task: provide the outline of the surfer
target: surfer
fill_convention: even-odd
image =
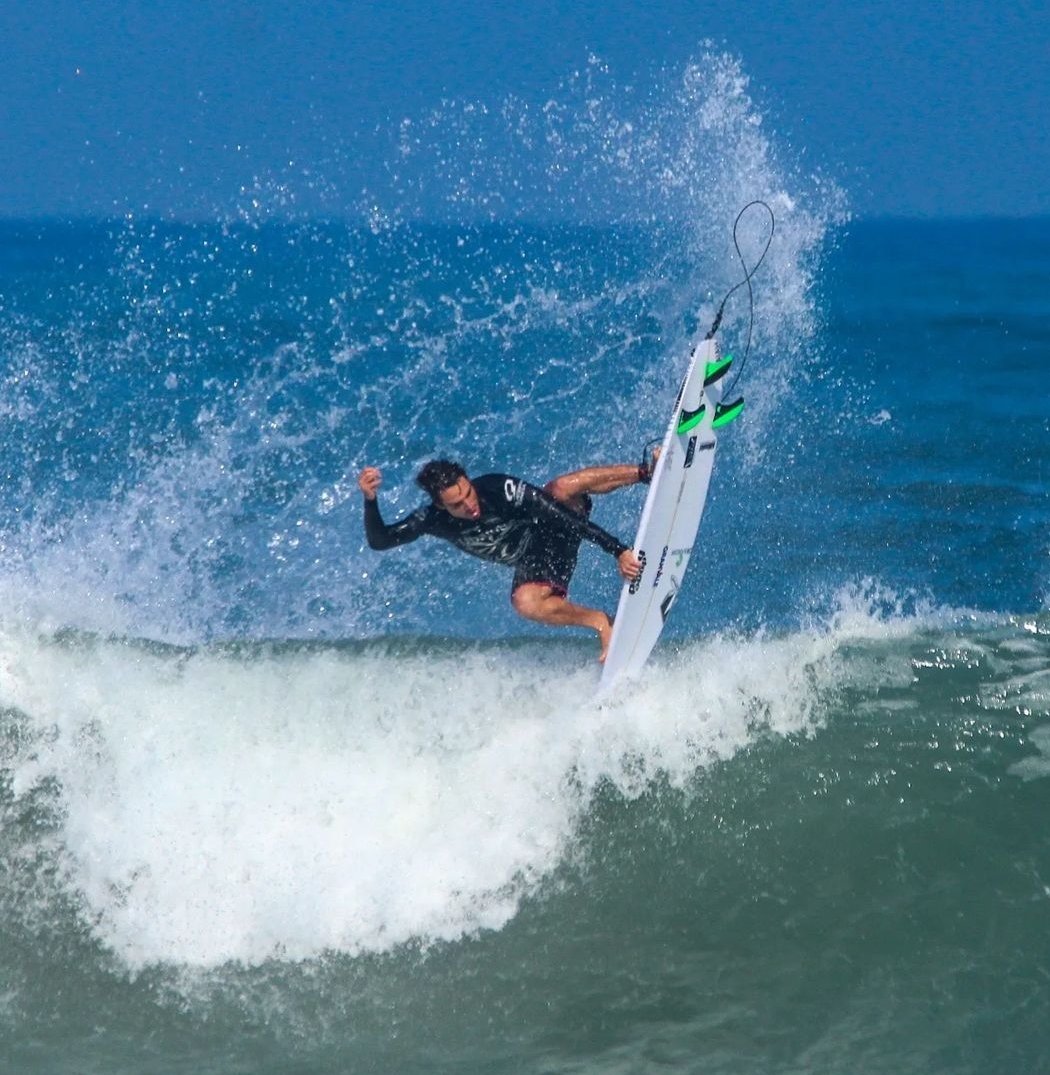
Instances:
[[[568,586],[576,565],[580,543],[587,539],[615,557],[623,579],[633,580],[642,568],[632,549],[589,520],[593,496],[651,479],[652,465],[619,465],[591,467],[561,475],[541,488],[515,477],[497,473],[470,479],[460,463],[437,459],[422,467],[415,479],[432,501],[392,524],[384,523],[376,500],[382,477],[379,469],[369,466],[360,471],[358,484],[364,497],[365,536],[371,549],[383,550],[406,544],[426,534],[438,537],[477,557],[515,567],[510,600],[516,612],[525,618],[553,626],[583,626],[598,632],[601,647],[599,661],[605,661],[613,626],[607,613],[568,601]]]

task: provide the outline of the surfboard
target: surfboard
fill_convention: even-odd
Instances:
[[[651,480],[633,547],[643,566],[639,577],[623,586],[618,603],[610,645],[598,687],[598,697],[604,697],[620,680],[637,676],[657,642],[680,590],[694,547],[711,480],[719,430],[735,418],[743,408],[743,398],[729,404],[723,403],[723,384],[733,356],[721,357],[715,338],[704,339],[694,348],[688,369],[676,399]]]

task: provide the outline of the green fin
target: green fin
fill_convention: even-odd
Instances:
[[[708,362],[706,366],[705,373],[704,388],[710,385],[723,377],[730,367],[733,361],[733,356],[729,354],[715,362]]]
[[[706,404],[702,403],[698,409],[694,411],[681,410],[676,432],[680,434],[688,432],[700,424],[704,417],[706,410]]]
[[[712,423],[712,428],[720,428],[732,421],[740,414],[744,406],[744,399],[741,397],[733,403],[727,404],[720,403],[716,405],[715,414]]]

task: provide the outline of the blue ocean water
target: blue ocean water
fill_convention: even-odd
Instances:
[[[438,114],[402,155],[406,170],[358,223],[303,221],[250,204],[236,220],[0,223],[0,1045],[7,1072],[35,1072],[1040,1072],[1050,1067],[1047,931],[1050,924],[1050,511],[1049,504],[1050,221],[850,221],[844,194],[783,162],[729,59],[687,71],[679,91],[640,112],[571,93],[551,112],[539,155],[522,113],[498,142],[464,139],[467,110]],[[757,196],[773,208],[777,229],[754,283],[754,325],[743,288],[729,301],[720,339],[734,353],[747,409],[722,439],[700,550],[647,676],[598,709],[593,639],[525,624],[509,609],[507,573],[430,542],[379,555],[364,545],[356,472],[379,464],[388,518],[415,507],[414,470],[434,453],[540,480],[591,462],[633,460],[662,426],[689,350],[743,270],[732,237],[737,210]],[[619,588],[611,560],[585,547],[573,595],[611,610]],[[450,193],[447,219],[416,220],[413,199],[435,145]],[[642,504],[637,488],[601,498],[595,519],[629,539]],[[769,231],[761,211],[740,221],[740,255],[753,264]],[[514,206],[521,175],[557,203],[542,221]]]

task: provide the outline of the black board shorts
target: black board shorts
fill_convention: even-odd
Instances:
[[[527,551],[516,566],[512,584],[511,593],[524,584],[535,583],[548,585],[557,596],[567,597],[569,584],[576,567],[582,537],[567,528],[549,525],[535,531]],[[593,505],[591,499],[586,496],[583,517],[589,518]]]

